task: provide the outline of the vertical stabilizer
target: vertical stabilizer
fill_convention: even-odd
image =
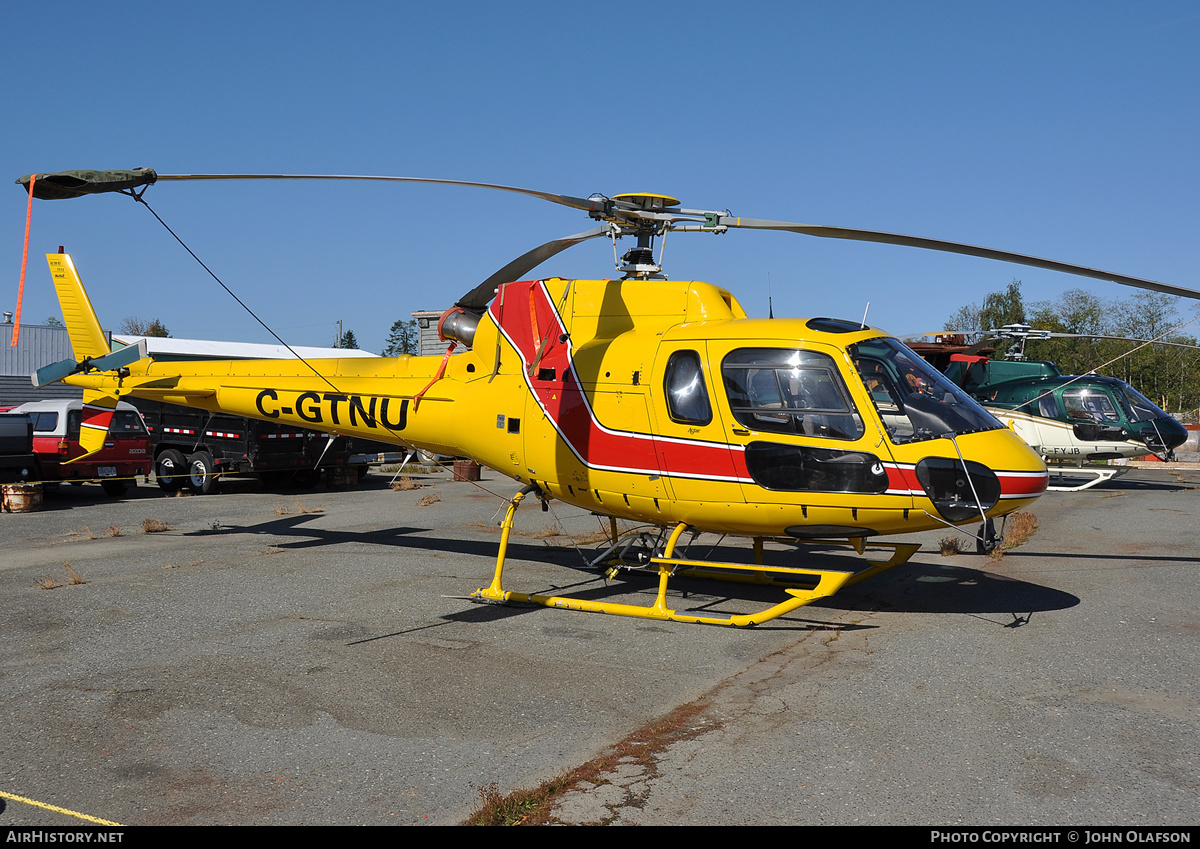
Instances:
[[[94,454],[103,448],[107,439],[110,426],[118,401],[116,395],[85,389],[80,432],[80,444],[85,453],[64,463],[64,465],[81,460]]]
[[[69,255],[65,254],[47,254],[47,259],[75,356],[79,360],[89,357],[98,357],[111,353],[111,349]]]

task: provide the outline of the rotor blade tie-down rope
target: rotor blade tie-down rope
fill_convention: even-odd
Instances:
[[[533,294],[533,289],[530,291],[530,305],[536,348],[536,355],[527,372],[531,378],[537,373],[540,363],[547,352],[551,343],[551,339],[557,329],[553,322],[544,336],[539,337]],[[565,289],[557,310],[560,315],[565,307],[566,300],[571,288],[570,280]]]
[[[133,198],[136,202],[141,203],[180,245],[205,271],[231,297],[300,362],[304,364],[315,376],[339,394],[343,394],[337,386],[306,359],[300,355],[225,284],[149,205],[144,199],[145,188],[141,193],[130,192],[120,192]],[[402,444],[406,444],[398,432],[383,422],[384,428]]]
[[[443,378],[451,355],[455,348],[457,343],[452,340],[435,374],[429,382],[414,398],[413,409],[414,413],[419,409],[419,405],[423,397],[430,388],[437,382]]]
[[[23,293],[26,272],[29,237],[30,233],[32,204],[36,179],[36,174],[31,174],[29,188],[29,199],[27,207],[27,216],[19,286],[14,319],[14,327],[10,347],[17,347],[20,328]]]

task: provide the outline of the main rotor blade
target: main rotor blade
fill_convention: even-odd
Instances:
[[[209,175],[195,174],[191,175],[157,175],[157,181],[234,180],[324,180],[347,181],[370,181],[420,183],[484,188],[522,194],[588,212],[604,210],[604,200],[593,200],[504,185],[479,182],[426,178],[389,176],[353,175],[259,174],[239,174]]]
[[[722,216],[719,223],[732,228],[787,231],[806,235],[899,245],[949,252],[1014,263],[1096,279],[1187,298],[1200,299],[1200,291],[1067,263],[999,250],[946,241],[885,232],[767,220]]]
[[[455,305],[467,310],[478,311],[485,309],[500,285],[520,279],[527,273],[551,257],[564,250],[587,240],[608,234],[610,230],[609,225],[603,225],[588,231],[548,242],[520,256],[496,272],[461,298]]]
[[[1173,342],[1161,340],[1150,340],[1132,337],[1096,334],[1057,332],[1048,332],[1046,336],[1030,336],[1028,341],[1037,341],[1049,338],[1074,338],[1094,340],[1108,340],[1124,342],[1159,345],[1195,349],[1200,349],[1200,345]]]
[[[491,183],[412,177],[360,175],[264,174],[204,174],[174,175],[158,174],[152,169],[137,169],[132,171],[111,170],[107,171],[83,170],[37,174],[34,196],[40,199],[58,199],[79,197],[83,195],[125,190],[162,181],[298,180],[375,181],[435,184],[485,188],[522,194],[588,212],[605,210],[608,198],[587,199]],[[16,180],[28,191],[31,174]]]

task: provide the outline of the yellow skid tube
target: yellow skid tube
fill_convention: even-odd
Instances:
[[[919,549],[919,545],[908,543],[887,545],[894,553],[884,561],[871,561],[868,569],[857,572],[766,566],[761,564],[761,541],[756,540],[755,551],[759,563],[754,565],[707,561],[674,559],[674,550],[687,525],[681,522],[675,527],[666,545],[663,556],[651,558],[650,563],[658,572],[658,588],[654,603],[648,606],[596,601],[572,597],[516,592],[503,589],[502,574],[516,510],[527,493],[534,490],[530,487],[514,496],[505,515],[495,573],[491,585],[476,591],[471,597],[485,602],[531,604],[554,608],[678,622],[744,627],[762,624],[819,599],[831,596],[844,586],[857,582],[906,561]],[[694,577],[779,584],[781,576],[787,583],[792,576],[808,583],[815,579],[816,585],[808,588],[786,587],[787,599],[756,614],[703,615],[677,611],[667,606],[667,590],[669,579],[678,572]]]

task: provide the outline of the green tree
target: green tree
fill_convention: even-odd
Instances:
[[[989,293],[985,298],[979,312],[979,321],[982,329],[998,328],[1008,324],[1025,323],[1026,314],[1020,290],[1021,281],[1014,278],[1004,291]]]
[[[355,335],[352,330],[347,330],[343,335],[339,347],[343,349],[358,349],[359,347]]]
[[[48,326],[59,327],[63,326],[62,322],[57,316],[51,315],[44,320],[44,324]]]
[[[1033,329],[1084,334],[1082,338],[1029,339],[1025,355],[1031,358],[1053,362],[1065,374],[1096,373],[1121,379],[1172,411],[1190,411],[1194,421],[1200,400],[1200,349],[1159,345],[1140,346],[1138,342],[1108,339],[1087,338],[1087,334],[1134,337],[1148,340],[1163,336],[1163,341],[1195,346],[1197,339],[1182,332],[1169,332],[1181,323],[1177,298],[1156,293],[1139,292],[1127,298],[1107,302],[1082,289],[1067,290],[1057,302],[1038,301],[1022,307],[1025,320]],[[990,294],[984,303],[992,308],[990,322],[980,319],[985,310],[972,304],[959,309],[950,319],[966,322],[963,329],[976,330],[1012,323],[1019,290],[1010,285],[1007,292]]]
[[[974,332],[1002,327],[1007,324],[1018,323],[1025,323],[1025,310],[1020,290],[1021,281],[1014,279],[1004,291],[989,293],[984,299],[982,306],[972,303],[960,308],[950,316],[947,322],[947,329],[962,332]]]
[[[392,357],[407,354],[416,354],[418,345],[418,327],[415,319],[406,321],[402,319],[393,322],[382,355]]]
[[[137,316],[128,316],[121,322],[120,329],[122,334],[134,336],[155,337],[168,338],[170,334],[167,328],[156,318],[146,321]]]

